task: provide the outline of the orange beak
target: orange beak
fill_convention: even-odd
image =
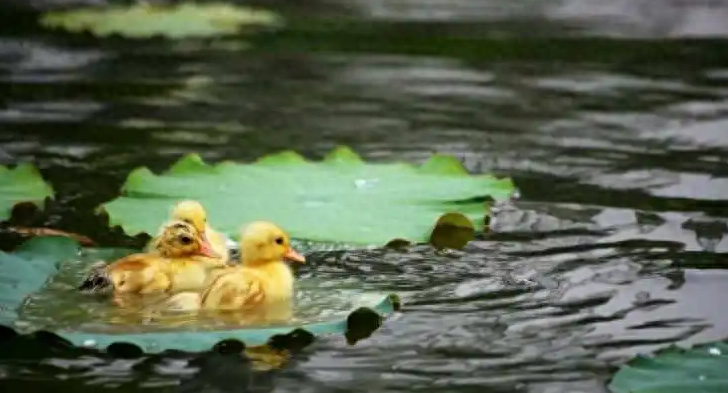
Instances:
[[[289,260],[303,264],[305,264],[305,257],[296,251],[292,248],[289,247],[289,248],[285,254],[284,253],[284,258]]]
[[[215,252],[212,246],[204,233],[201,236],[201,240],[198,251],[200,255],[212,258],[218,258],[221,256],[216,252]]]

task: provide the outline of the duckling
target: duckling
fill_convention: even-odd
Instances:
[[[170,215],[172,220],[178,220],[186,222],[193,226],[197,230],[204,241],[209,243],[214,251],[225,261],[229,261],[230,257],[229,244],[227,237],[211,228],[207,221],[207,212],[200,202],[192,200],[183,200],[175,204]],[[147,251],[154,251],[157,247],[159,233],[147,246]],[[165,230],[162,226],[160,233]]]
[[[226,265],[225,261],[217,255],[210,244],[204,240],[192,225],[177,219],[164,225],[155,242],[156,251],[128,255],[110,264],[95,264],[90,275],[80,286],[80,290],[97,289],[112,289],[116,293],[134,293],[145,294],[175,290],[196,290],[203,288],[209,271]]]
[[[197,309],[236,310],[246,310],[257,307],[267,307],[279,303],[290,302],[293,296],[294,275],[283,259],[305,264],[305,258],[291,247],[289,235],[275,224],[264,221],[257,221],[246,226],[241,233],[240,246],[242,255],[240,266],[230,267],[219,270],[211,275],[209,283],[201,293],[187,292],[177,294],[166,301],[169,308],[181,311],[189,311]]]

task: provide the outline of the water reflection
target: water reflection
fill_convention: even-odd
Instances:
[[[507,3],[495,0],[484,0],[477,2],[458,0],[377,0],[373,1],[359,0],[344,0],[343,3],[353,3],[359,15],[367,18],[387,20],[469,22],[473,21],[510,22],[515,24],[530,19],[532,29],[534,24],[561,23],[582,34],[605,35],[620,37],[702,37],[725,36],[728,32],[723,22],[728,14],[728,7],[721,1],[702,0],[696,1],[670,0],[658,3],[648,0],[572,0],[552,1],[538,0],[527,3],[513,2]]]
[[[54,37],[30,28],[27,37],[3,37],[0,46],[0,158],[3,162],[36,161],[59,191],[59,199],[35,223],[90,234],[103,244],[123,245],[126,240],[90,214],[89,207],[113,197],[127,172],[142,163],[160,171],[185,152],[198,151],[207,159],[248,160],[289,146],[318,158],[336,144],[348,144],[368,159],[422,161],[435,151],[457,154],[469,169],[513,176],[524,197],[513,206],[501,206],[491,230],[459,253],[444,254],[428,249],[317,252],[300,276],[320,280],[342,280],[365,289],[399,292],[406,307],[373,335],[351,347],[342,336],[320,339],[274,372],[240,373],[249,364],[242,358],[207,357],[191,363],[188,357],[170,355],[135,367],[136,362],[84,356],[47,355],[40,368],[18,359],[0,361],[0,374],[17,387],[61,385],[81,391],[110,388],[194,391],[398,391],[601,392],[613,366],[632,354],[675,343],[701,342],[726,336],[728,320],[709,305],[728,294],[725,254],[728,250],[728,220],[723,207],[728,192],[725,137],[728,58],[722,42],[539,39],[540,32],[666,36],[699,33],[724,34],[724,24],[708,23],[724,11],[699,4],[686,11],[678,5],[626,2],[565,1],[522,4],[486,1],[478,5],[447,2],[351,2],[342,7],[316,5],[302,12],[290,31],[257,37],[245,43],[233,39],[210,43],[124,42]],[[311,14],[328,12],[369,18],[368,23],[345,22],[336,31],[324,20],[307,21]],[[439,23],[394,23],[410,19]],[[501,22],[490,24],[474,22],[491,18]],[[533,15],[547,15],[531,24]]]

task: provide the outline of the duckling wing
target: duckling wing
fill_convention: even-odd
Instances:
[[[167,290],[171,284],[169,277],[164,273],[163,262],[153,255],[145,254],[133,254],[116,261],[106,268],[107,273],[116,293],[137,293],[144,294],[158,292]]]
[[[200,309],[201,305],[201,297],[199,293],[195,292],[181,292],[172,296],[165,301],[162,307],[167,310],[174,311],[186,312],[193,311]]]
[[[222,261],[210,258],[199,257],[197,258],[182,258],[170,259],[168,263],[164,265],[164,271],[171,281],[171,285],[170,290],[175,292],[184,291],[198,291],[204,289],[208,280],[208,276],[211,270],[224,265]]]
[[[258,305],[264,302],[265,298],[265,283],[264,279],[251,269],[238,268],[229,270],[229,271],[214,278],[201,296],[201,307],[209,309],[234,310],[239,310]]]
[[[234,268],[223,266],[214,266],[213,268],[208,270],[204,275],[205,284],[200,286],[200,288],[186,288],[188,289],[179,288],[176,284],[174,289],[183,291],[170,296],[162,305],[165,310],[176,311],[187,312],[197,310],[201,308],[202,298],[202,294],[195,291],[200,290],[208,290],[211,284],[220,276],[230,273]]]

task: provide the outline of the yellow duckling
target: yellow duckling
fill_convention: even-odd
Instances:
[[[172,221],[163,227],[155,242],[156,248],[154,252],[137,253],[126,256],[110,264],[97,267],[90,277],[86,279],[79,289],[95,289],[111,287],[115,294],[135,293],[145,294],[174,291],[199,290],[205,286],[208,273],[213,269],[227,265],[202,238],[197,230],[192,225],[182,221]]]
[[[207,212],[200,202],[192,200],[186,200],[175,203],[171,213],[171,219],[183,221],[190,224],[197,230],[201,237],[203,242],[208,243],[215,252],[226,262],[229,260],[229,250],[227,244],[227,240],[225,236],[211,228],[207,221]],[[148,251],[152,251],[158,248],[159,234],[151,240],[146,249]],[[164,227],[160,227],[160,234],[164,231]]]
[[[293,296],[294,275],[283,259],[305,264],[305,258],[291,247],[289,237],[281,228],[269,222],[259,221],[247,225],[242,232],[240,242],[242,258],[241,265],[219,270],[211,275],[209,285],[200,293],[189,292],[177,294],[168,300],[169,307],[178,310],[212,309],[221,310],[247,310],[258,307],[267,307],[279,303],[290,302]]]

